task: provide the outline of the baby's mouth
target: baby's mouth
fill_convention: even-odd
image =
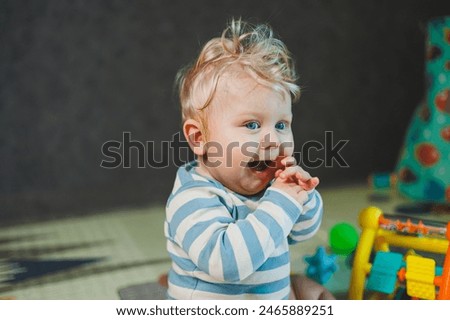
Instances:
[[[248,167],[256,171],[263,171],[267,169],[268,168],[275,168],[275,162],[270,160],[263,160],[261,161],[251,161],[247,163]]]

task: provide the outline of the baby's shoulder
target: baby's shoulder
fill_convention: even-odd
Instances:
[[[229,201],[230,195],[228,191],[220,185],[216,184],[212,181],[206,180],[200,180],[192,179],[176,185],[175,185],[169,198],[168,203],[169,203],[175,199],[182,198],[186,200],[218,198],[222,203],[224,199],[225,200]]]

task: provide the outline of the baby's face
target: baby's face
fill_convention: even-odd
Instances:
[[[211,176],[233,191],[245,195],[253,195],[263,190],[274,177],[279,162],[283,157],[292,155],[294,147],[293,135],[291,129],[292,119],[291,100],[289,94],[282,94],[269,87],[259,84],[250,76],[242,72],[237,75],[232,76],[225,76],[219,81],[216,93],[209,110],[207,123],[208,133],[206,154],[199,168],[201,173]]]

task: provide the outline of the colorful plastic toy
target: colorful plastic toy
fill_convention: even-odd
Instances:
[[[402,268],[403,255],[398,253],[390,252],[377,252],[376,256],[374,260],[368,280],[366,288],[369,290],[383,293],[387,294],[391,294],[395,291],[396,287],[397,279],[397,272]]]
[[[336,260],[336,256],[332,254],[331,255],[327,254],[325,249],[323,246],[319,246],[313,256],[308,256],[304,258],[308,265],[306,272],[307,276],[321,284],[326,283],[337,269]]]
[[[388,294],[394,294],[398,286],[406,286],[406,292],[411,298],[450,300],[450,221],[446,224],[421,220],[415,221],[407,217],[383,214],[381,210],[375,207],[365,208],[360,214],[359,221],[362,231],[355,254],[349,290],[349,299],[363,299],[365,289]],[[409,251],[404,255],[390,252],[391,246],[397,248],[413,249],[418,251],[440,255],[444,255],[443,266],[436,266],[435,259],[423,257]],[[371,252],[375,253],[374,261],[370,263]],[[365,285],[368,276],[367,287]]]
[[[340,255],[348,255],[352,253],[356,248],[358,242],[359,236],[357,231],[355,227],[350,224],[343,222],[344,223],[339,223],[335,225],[331,228],[329,236],[329,240],[330,246],[333,252]]]
[[[390,188],[396,185],[397,181],[397,177],[396,174],[383,172],[384,173],[377,173],[371,174],[368,178],[368,182],[369,186],[375,189],[379,189]]]

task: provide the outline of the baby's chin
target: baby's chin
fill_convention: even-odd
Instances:
[[[231,190],[232,190],[237,193],[246,196],[253,196],[265,191],[266,188],[270,186],[270,181],[266,183],[257,184],[249,186],[241,186],[227,187]]]

